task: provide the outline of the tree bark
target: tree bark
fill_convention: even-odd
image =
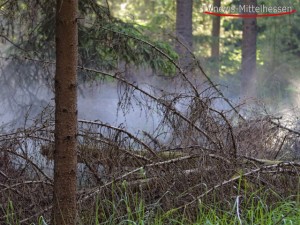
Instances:
[[[192,13],[193,1],[191,0],[177,0],[176,5],[176,32],[177,38],[180,40],[178,41],[183,43],[181,44],[179,42],[176,46],[176,49],[178,54],[180,58],[180,64],[183,68],[187,69],[190,66],[192,59],[191,55],[182,44],[186,46],[188,49],[192,50],[193,43],[192,26]]]
[[[222,17],[216,16],[213,17],[212,36],[211,55],[212,60],[215,65],[213,68],[213,75],[218,76],[219,76],[219,66],[220,48],[220,18]],[[218,7],[218,9],[221,5],[221,0],[214,0],[213,5],[214,7]]]
[[[55,141],[54,164],[54,183],[52,224],[57,225],[76,225],[76,190],[77,144],[77,71],[78,51],[77,47],[78,43],[77,16],[78,3],[77,0],[57,0],[56,13],[56,63],[55,86]]]
[[[257,23],[256,18],[243,18],[243,26],[242,49],[242,55],[241,78],[241,94],[245,97],[256,97],[256,51],[257,29]],[[257,7],[257,0],[242,0],[242,5],[251,6]]]

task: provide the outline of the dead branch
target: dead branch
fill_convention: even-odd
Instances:
[[[181,113],[173,107],[172,107],[168,104],[165,103],[165,101],[162,101],[154,96],[143,90],[136,85],[125,80],[124,78],[117,76],[117,74],[113,75],[112,74],[101,71],[96,70],[82,67],[79,67],[81,70],[94,73],[98,73],[109,77],[114,78],[130,86],[136,90],[137,90],[143,94],[156,102],[172,112],[177,116],[187,123],[192,127],[193,127],[199,132],[205,136],[210,142],[216,146],[218,146],[214,140],[202,129],[194,124],[187,118]]]
[[[101,126],[109,128],[126,134],[127,136],[135,141],[141,145],[147,150],[151,153],[157,158],[158,158],[158,155],[145,143],[139,139],[134,136],[134,135],[127,131],[123,129],[111,126],[112,125],[105,124],[98,121],[97,122],[95,121],[79,120],[78,121],[78,122],[92,124]]]
[[[264,172],[268,173],[268,170],[271,169],[282,169],[289,166],[300,167],[300,163],[296,162],[288,162],[284,163],[280,162],[280,163],[270,165],[261,167],[250,171],[240,175],[235,176],[232,178],[221,183],[217,185],[216,185],[202,194],[200,195],[194,200],[188,203],[177,208],[177,209],[186,208],[191,205],[195,203],[197,201],[201,201],[201,199],[213,191],[219,188],[234,182],[244,177],[246,177],[256,173],[264,171]],[[272,170],[271,173],[273,172]]]

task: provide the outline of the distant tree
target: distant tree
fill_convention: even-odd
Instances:
[[[192,49],[193,45],[192,23],[193,1],[194,0],[177,0],[176,5],[176,33],[177,37],[182,44],[179,43],[176,45],[176,49],[178,54],[180,58],[180,63],[183,68],[186,68],[190,66],[191,61],[191,57],[189,53],[183,45],[181,44],[185,45],[187,48]]]
[[[55,85],[55,142],[54,165],[54,178],[53,201],[53,219],[52,224],[57,225],[64,225],[62,224],[72,225],[76,225],[76,181],[77,153],[76,149],[77,143],[77,72],[78,50],[78,35],[77,18],[78,4],[77,0],[71,0],[67,1],[61,0],[57,0],[56,11],[56,62]]]
[[[245,97],[255,97],[256,95],[256,52],[257,30],[257,22],[256,18],[243,18],[243,26],[242,49],[242,54],[241,77],[241,94]],[[242,0],[241,2],[243,6],[252,6],[257,7],[257,0]]]
[[[212,36],[211,53],[211,57],[213,61],[216,65],[214,67],[214,75],[219,76],[219,66],[220,48],[220,18],[219,16],[215,16],[214,18],[213,16],[212,32]],[[213,5],[215,7],[220,7],[221,5],[221,0],[214,0]]]

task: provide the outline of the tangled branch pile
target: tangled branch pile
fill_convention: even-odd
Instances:
[[[154,87],[146,86],[141,87],[124,79],[120,74],[100,73],[105,76],[111,77],[119,81],[119,110],[125,114],[134,105],[144,112],[149,120],[154,116],[160,120],[153,131],[143,130],[131,132],[124,125],[115,126],[98,121],[79,120],[78,149],[78,203],[82,221],[85,214],[100,212],[97,216],[102,217],[110,212],[112,203],[116,203],[118,210],[115,218],[122,218],[128,209],[122,200],[127,196],[136,196],[144,202],[150,217],[155,210],[170,210],[175,208],[192,214],[198,203],[212,200],[225,203],[238,195],[250,193],[256,190],[270,190],[281,196],[295,194],[300,165],[297,161],[297,131],[280,124],[280,119],[273,118],[269,115],[253,115],[247,119],[240,116],[241,108],[218,109],[227,102],[214,87],[204,84],[198,87],[185,76],[175,78],[176,82],[169,84],[171,88],[162,90]],[[0,224],[4,223],[12,202],[15,215],[21,223],[28,224],[42,214],[47,220],[50,218],[53,178],[52,172],[53,164],[54,127],[53,108],[48,107],[37,117],[22,128],[9,131],[5,127],[0,137]],[[90,209],[97,201],[102,205],[95,210]],[[80,68],[87,73],[99,73],[98,71]]]

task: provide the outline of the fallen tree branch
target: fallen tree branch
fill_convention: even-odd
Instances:
[[[300,163],[296,162],[283,162],[285,163],[280,162],[280,163],[270,165],[258,168],[245,173],[240,175],[235,176],[232,178],[221,183],[216,185],[197,197],[196,199],[177,208],[176,209],[176,210],[188,207],[190,205],[191,205],[197,201],[201,201],[201,199],[213,191],[221,187],[229,184],[242,178],[242,177],[246,177],[248,176],[262,171],[267,172],[265,170],[277,168],[282,168],[288,166],[300,167]]]
[[[150,152],[152,153],[152,155],[158,158],[159,158],[155,151],[151,149],[148,145],[139,139],[129,132],[123,129],[116,127],[103,123],[102,123],[98,121],[91,121],[79,119],[78,122],[91,124],[96,125],[97,125],[109,128],[126,134],[127,136],[135,141],[141,145]]]
[[[88,68],[82,67],[79,66],[78,68],[85,71],[89,72],[102,74],[102,75],[110,77],[116,79],[121,82],[126,84],[137,90],[146,96],[153,100],[167,109],[173,112],[173,114],[177,116],[187,123],[192,127],[193,127],[199,132],[205,136],[211,143],[218,147],[217,143],[207,134],[208,133],[193,123],[181,113],[173,107],[172,107],[164,101],[161,100],[150,94],[144,90],[140,88],[136,85],[128,81],[121,77],[117,76],[117,74],[114,75],[112,74],[97,70]]]

